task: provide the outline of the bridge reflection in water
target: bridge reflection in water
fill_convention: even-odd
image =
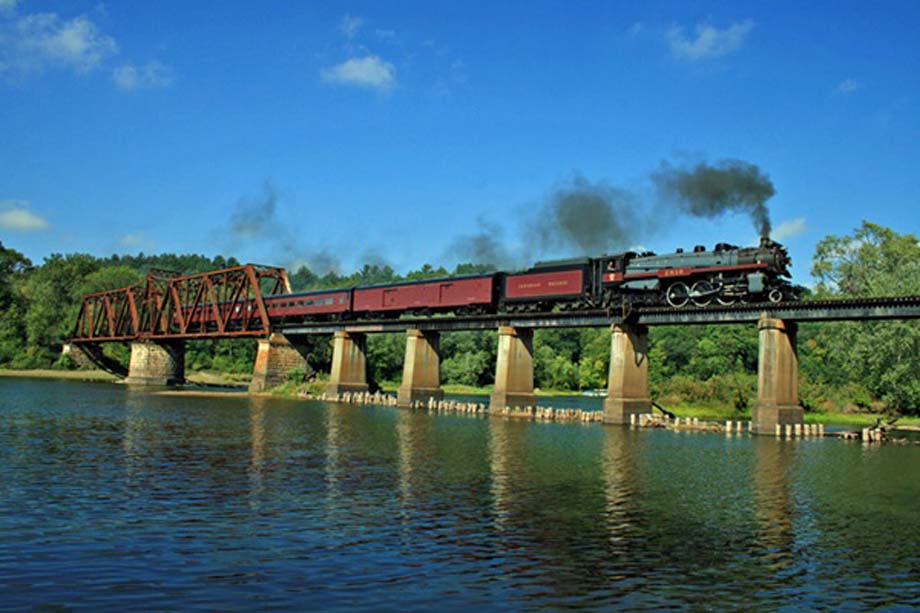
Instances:
[[[663,606],[677,598],[689,606],[709,602],[706,590],[727,580],[741,604],[744,590],[759,590],[758,597],[779,604],[794,586],[805,588],[808,549],[821,547],[822,522],[816,496],[824,495],[819,484],[794,477],[802,462],[825,462],[824,457],[801,458],[810,446],[845,446],[833,441],[789,441],[760,437],[742,437],[479,418],[334,403],[291,403],[260,397],[239,400],[247,409],[244,423],[224,410],[201,421],[186,412],[199,403],[191,398],[180,410],[167,400],[134,391],[126,393],[121,451],[126,482],[140,499],[167,465],[182,473],[193,505],[218,505],[239,494],[258,524],[277,512],[304,522],[287,529],[320,531],[322,546],[357,547],[367,538],[396,539],[388,546],[443,566],[445,551],[455,547],[478,562],[481,579],[561,606],[573,602],[597,606],[614,598],[623,606]],[[232,461],[232,447],[213,448],[236,432],[245,440],[245,461]],[[240,520],[227,530],[245,541],[253,527]],[[292,545],[315,549],[317,536],[289,536]],[[837,538],[858,548],[859,538],[836,534]],[[421,565],[399,577],[426,573]],[[666,589],[672,581],[681,588],[678,596]],[[232,475],[238,465],[243,483]]]
[[[256,598],[267,607],[392,608],[464,607],[553,608],[569,607],[808,608],[920,606],[916,589],[920,530],[915,501],[920,497],[920,457],[915,446],[866,447],[833,440],[794,440],[478,418],[366,406],[259,398],[160,396],[116,386],[0,380],[0,560],[4,560],[4,605],[29,609],[38,593],[45,603],[78,603],[89,608],[159,607],[165,593],[184,604],[226,609]]]
[[[780,575],[793,563],[794,526],[793,520],[795,516],[790,483],[795,448],[790,441],[779,441],[770,439],[756,438],[751,441],[754,457],[754,468],[752,477],[754,510],[758,525],[757,551],[769,570]]]

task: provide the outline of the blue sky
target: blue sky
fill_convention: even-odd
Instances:
[[[777,194],[768,202],[776,235],[791,248],[797,281],[805,282],[814,244],[825,235],[848,233],[864,219],[917,233],[920,199],[920,2],[859,3],[559,2],[343,2],[103,3],[0,0],[0,241],[38,261],[52,252],[126,253],[181,252],[235,255],[241,260],[291,266],[304,261],[320,267],[329,252],[345,273],[369,259],[404,271],[428,262],[453,266],[481,227],[499,229],[511,252],[566,257],[565,246],[542,246],[528,228],[554,192],[579,178],[631,194],[627,204],[657,222],[637,227],[629,242],[659,251],[721,241],[752,244],[757,236],[747,217],[729,214],[714,220],[691,219],[659,206],[649,175],[661,165],[739,159],[755,164],[773,180]]]

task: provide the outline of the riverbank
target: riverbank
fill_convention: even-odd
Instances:
[[[101,370],[68,370],[34,369],[20,370],[0,369],[0,377],[33,378],[58,379],[100,382],[114,382],[118,380],[116,376]]]
[[[119,382],[120,378],[110,373],[100,370],[67,370],[45,369],[30,369],[22,370],[0,369],[0,377],[37,378],[71,380],[97,382]],[[188,383],[196,385],[224,387],[237,387],[244,388],[248,386],[250,376],[230,373],[218,373],[202,371],[186,373],[186,379]]]
[[[0,369],[0,377],[16,377],[72,380],[98,382],[118,382],[118,377],[101,370],[65,370],[43,369],[17,370]],[[745,421],[750,419],[750,411],[739,411],[730,406],[683,404],[664,407],[681,418],[693,418],[723,422],[728,420]],[[810,411],[805,413],[805,423],[859,427],[873,426],[879,418],[887,421],[888,416],[879,413],[823,412]],[[206,372],[193,372],[185,374],[189,384],[210,387],[230,387],[242,390],[248,386],[249,376],[242,374]],[[446,395],[482,396],[487,400],[492,388],[450,384],[444,384],[443,389]],[[302,387],[285,384],[259,395],[295,398],[304,398],[307,391]],[[573,391],[537,389],[534,393],[539,397],[554,397],[590,398]],[[228,393],[203,390],[170,390],[162,393],[174,395],[224,395]],[[906,417],[898,418],[897,427],[908,429],[920,429],[920,417]],[[395,393],[397,386],[392,383],[385,383],[380,387],[384,392]],[[240,394],[237,390],[228,394]],[[318,394],[318,390],[309,390]]]

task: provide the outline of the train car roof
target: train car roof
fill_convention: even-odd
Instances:
[[[352,289],[369,289],[385,287],[403,286],[439,282],[447,282],[460,280],[492,277],[499,273],[493,272],[483,273],[445,277],[428,278],[424,279],[369,285],[356,286]]]
[[[546,261],[537,261],[531,268],[520,272],[526,272],[537,269],[550,268],[561,268],[571,266],[585,266],[590,264],[592,258],[586,257],[579,258],[574,258]]]
[[[345,292],[357,289],[368,289],[386,287],[413,285],[435,282],[455,281],[459,280],[491,277],[497,274],[495,271],[488,273],[483,273],[445,277],[429,278],[425,279],[387,283],[368,285],[310,290],[285,294],[279,294],[270,296],[266,296],[266,299],[276,299],[324,294],[339,292]]]
[[[331,288],[327,289],[310,290],[285,294],[277,294],[269,296],[265,296],[265,300],[272,299],[283,299],[307,296],[321,294],[325,294],[348,291],[352,288]]]

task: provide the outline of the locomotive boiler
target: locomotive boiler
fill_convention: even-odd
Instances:
[[[738,301],[759,301],[778,302],[796,297],[796,289],[787,281],[790,261],[786,249],[776,242],[764,237],[757,247],[740,248],[726,243],[719,243],[711,250],[697,245],[689,254],[680,249],[673,253],[658,255],[653,253],[627,254],[622,260],[614,259],[604,275],[604,281],[613,288],[614,293],[620,292],[639,302],[651,304],[664,302],[675,308],[682,308],[691,303],[697,306],[707,306],[714,301],[723,305],[730,305]]]

